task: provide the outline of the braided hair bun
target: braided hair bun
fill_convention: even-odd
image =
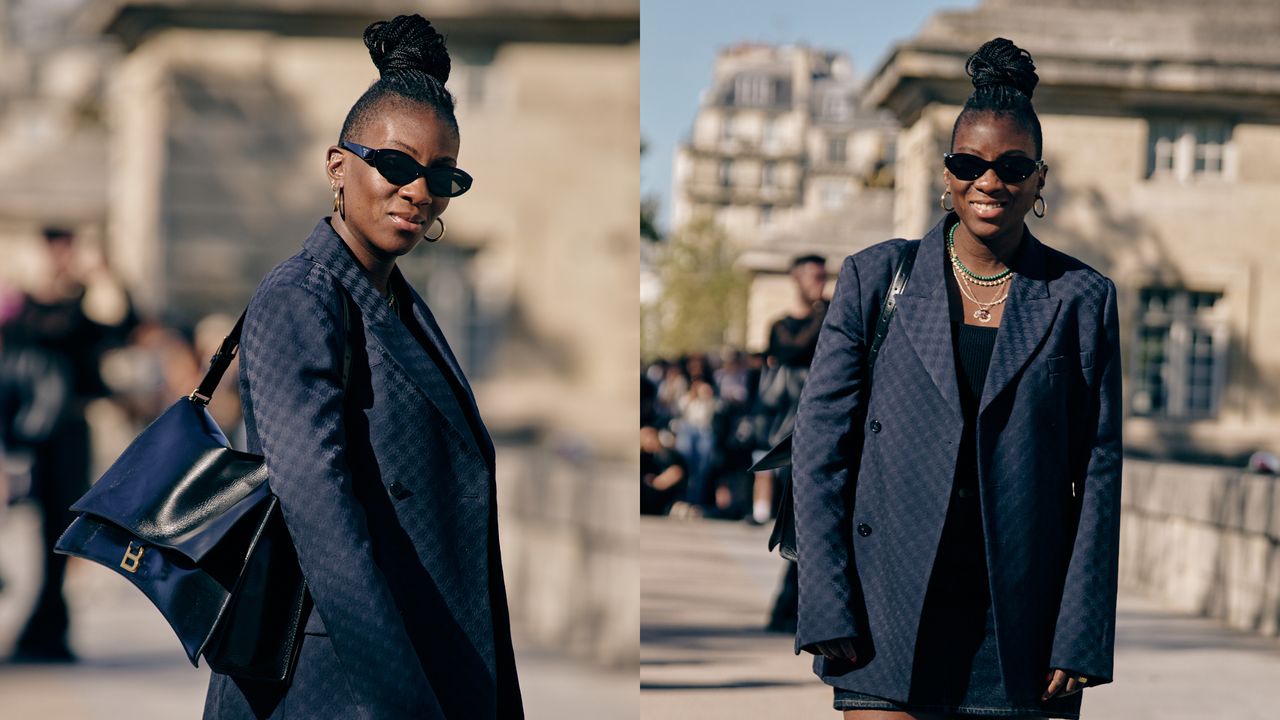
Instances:
[[[422,15],[399,15],[388,21],[380,21],[370,24],[363,33],[363,40],[382,78],[396,72],[423,72],[443,85],[449,77],[451,64],[443,36]]]
[[[386,110],[386,103],[409,104],[431,109],[454,130],[458,130],[454,109],[455,99],[444,86],[450,75],[451,61],[442,35],[422,15],[399,15],[389,20],[373,22],[364,31],[363,40],[381,77],[356,102],[348,113],[339,140],[347,140],[360,131],[374,114]]]
[[[1005,38],[996,38],[982,45],[966,62],[965,71],[971,78],[976,92],[989,88],[1009,87],[1021,92],[1029,100],[1032,96],[1039,79],[1035,71],[1035,66],[1030,54]]]
[[[953,149],[958,129],[979,114],[992,113],[1014,119],[1020,128],[1031,135],[1038,159],[1043,149],[1042,132],[1039,120],[1031,103],[1031,98],[1039,80],[1031,55],[1006,38],[995,38],[985,43],[966,60],[965,70],[972,80],[974,90],[967,100],[953,127],[952,140]]]

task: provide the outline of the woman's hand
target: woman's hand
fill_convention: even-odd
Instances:
[[[815,654],[820,654],[832,661],[843,661],[856,662],[857,657],[853,638],[841,638],[814,643],[812,647]]]
[[[1060,696],[1066,696],[1082,691],[1087,683],[1087,677],[1071,675],[1066,671],[1061,669],[1053,669],[1048,678],[1049,684],[1045,692],[1042,696],[1042,701],[1046,701],[1052,698]]]

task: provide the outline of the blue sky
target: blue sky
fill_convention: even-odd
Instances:
[[[896,42],[910,38],[933,12],[940,9],[961,9],[976,6],[976,0],[895,0],[891,2],[841,0],[641,0],[641,133],[649,146],[641,166],[642,193],[658,197],[661,203],[660,226],[668,230],[672,157],[676,145],[688,136],[698,104],[699,93],[709,84],[715,53],[721,48],[741,41],[800,44],[848,52],[860,77],[873,71]]]

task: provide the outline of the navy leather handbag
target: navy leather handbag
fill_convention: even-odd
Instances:
[[[232,449],[206,406],[237,350],[244,314],[212,358],[209,370],[197,389],[177,402],[146,428],[71,510],[80,513],[56,543],[55,551],[88,559],[118,572],[146,595],[170,623],[193,666],[202,654],[212,671],[244,679],[287,683],[290,677],[311,603],[277,499],[270,493],[264,457]],[[343,322],[349,331],[349,299],[344,297]],[[343,365],[343,387],[349,372],[349,342]]]

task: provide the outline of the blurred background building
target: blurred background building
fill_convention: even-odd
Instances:
[[[746,318],[746,346],[761,350],[777,308],[789,302],[792,288],[786,273],[794,256],[806,253],[846,254],[848,247],[865,245],[884,238],[891,227],[892,173],[897,124],[885,111],[862,109],[858,94],[859,84],[847,55],[798,45],[777,46],[751,43],[725,48],[717,57],[709,87],[704,91],[689,139],[676,150],[671,214],[674,228],[701,218],[711,218],[741,252],[740,264],[752,273]]]
[[[503,552],[514,625],[522,648],[569,655],[601,667],[633,669],[637,661],[638,594],[634,422],[638,409],[632,369],[639,350],[634,291],[640,241],[635,226],[639,3],[635,0],[445,0],[428,4],[391,0],[151,0],[0,0],[0,154],[0,289],[21,290],[43,271],[41,229],[67,226],[120,291],[85,300],[101,315],[121,314],[129,298],[140,314],[190,338],[202,317],[238,314],[265,272],[295,251],[333,201],[322,166],[349,107],[377,76],[360,36],[368,22],[420,11],[445,33],[454,67],[447,87],[457,96],[463,166],[477,178],[473,191],[450,207],[448,238],[422,246],[398,264],[433,308],[471,381],[497,445]],[[120,412],[100,407],[91,417],[99,469],[113,458],[137,430],[119,426]]]

